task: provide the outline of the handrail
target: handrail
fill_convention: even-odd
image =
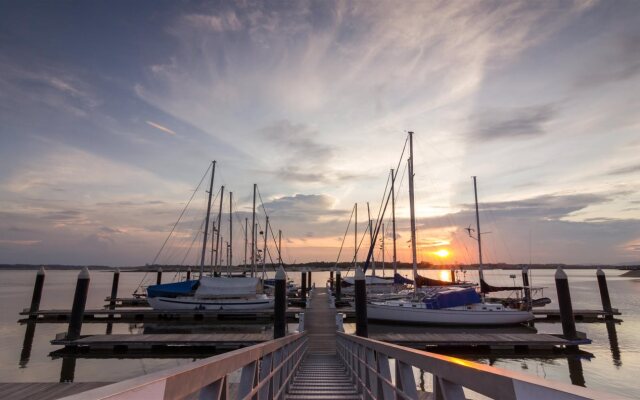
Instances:
[[[337,350],[340,357],[347,366],[354,382],[362,392],[366,392],[368,398],[377,399],[401,398],[406,399],[418,399],[413,367],[433,374],[434,399],[466,399],[462,388],[467,388],[490,398],[512,400],[523,399],[625,399],[618,396],[564,383],[556,382],[525,374],[493,367],[456,358],[414,349],[338,332],[337,337]],[[389,359],[395,359],[395,386],[391,377]]]
[[[257,398],[262,399],[280,398],[283,388],[287,388],[295,370],[306,352],[307,337],[306,332],[297,333],[242,349],[203,359],[190,364],[156,372],[66,397],[63,400],[97,400],[152,399],[175,400],[183,399],[196,393],[200,393],[200,398],[215,399],[229,398],[227,375],[241,369],[240,383],[236,398],[241,399]]]

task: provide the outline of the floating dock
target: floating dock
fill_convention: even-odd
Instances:
[[[576,322],[604,322],[607,317],[611,318],[612,317],[621,315],[618,309],[613,308],[611,311],[597,310],[591,310],[579,309],[573,310],[573,315]],[[535,309],[531,312],[536,316],[536,320],[543,321],[561,321],[561,314],[559,309],[548,309],[542,308],[540,309]]]

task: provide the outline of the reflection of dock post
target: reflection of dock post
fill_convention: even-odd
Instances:
[[[25,334],[22,349],[19,364],[20,368],[26,368],[30,358],[32,347],[35,331],[36,323],[33,321],[28,321],[26,327]]]
[[[338,268],[336,271],[335,294],[336,301],[340,301],[341,299],[341,289],[342,283],[341,276],[341,272]]]
[[[157,271],[157,275],[156,284],[159,285],[161,284],[162,280],[162,272],[163,272],[161,267],[158,267]]]
[[[307,275],[305,271],[301,271],[301,298],[302,302],[306,302],[307,294]]]
[[[116,301],[118,290],[120,272],[119,268],[116,268],[113,275],[112,286],[111,291],[109,308],[114,310]]]
[[[191,269],[189,266],[186,273],[186,279],[187,281],[191,279]]]
[[[586,385],[583,369],[582,363],[580,358],[576,356],[576,357],[567,357],[568,364],[571,383],[574,385],[585,387]]]
[[[65,357],[62,359],[62,363],[60,377],[60,382],[73,382],[74,380],[76,364],[76,357]]]
[[[618,341],[616,327],[614,321],[606,321],[606,326],[610,347],[611,352],[614,366],[618,367],[622,366],[621,358],[621,354]]]
[[[525,309],[528,311],[532,309],[532,304],[530,284],[529,282],[528,267],[524,266],[523,265],[522,272],[522,280],[524,291],[524,299]]]
[[[607,320],[613,320],[612,308],[608,288],[606,278],[604,271],[599,267],[596,274],[598,283],[603,309],[606,313],[605,318]]]
[[[577,339],[577,335],[572,307],[570,292],[567,275],[561,267],[558,268],[555,274],[555,281],[562,325],[563,335],[565,339],[572,340]],[[577,346],[567,346],[567,349],[573,350],[577,350]]]
[[[367,303],[366,302],[366,283],[363,271],[360,267],[357,267],[355,274],[355,303],[356,325],[356,336],[368,337]]]
[[[80,335],[87,298],[90,279],[90,275],[87,267],[84,267],[78,276],[74,297],[70,320],[66,340],[76,340]]]
[[[275,290],[274,313],[274,340],[285,336],[286,332],[286,308],[287,304],[286,291],[286,275],[281,265],[277,271],[275,277]]]
[[[37,319],[37,315],[32,314],[38,311],[42,295],[43,288],[45,276],[45,272],[44,267],[41,267],[39,271],[37,272],[34,287],[30,309],[30,314],[29,319]]]

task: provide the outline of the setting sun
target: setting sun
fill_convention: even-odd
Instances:
[[[450,252],[446,249],[441,249],[433,253],[434,254],[442,258],[445,258],[449,256],[450,254]]]

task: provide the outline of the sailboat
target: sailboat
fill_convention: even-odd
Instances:
[[[242,277],[204,276],[204,269],[212,196],[216,161],[212,161],[212,167],[207,209],[204,232],[199,275],[198,279],[172,283],[154,285],[147,287],[147,299],[150,306],[157,310],[251,310],[272,308],[274,304],[274,299],[260,292],[261,288],[260,280],[256,276]],[[255,275],[255,240],[252,249],[252,275]],[[256,185],[254,185],[254,203],[253,212],[255,221],[255,207]]]
[[[440,286],[424,288],[418,292],[416,283],[418,277],[417,262],[414,192],[413,143],[413,131],[408,133],[410,157],[408,161],[412,256],[414,284],[413,294],[403,299],[379,301],[369,301],[367,308],[368,318],[374,320],[420,324],[469,325],[506,325],[522,323],[534,319],[531,312],[508,308],[500,304],[493,304],[484,302],[480,294],[473,288]]]

